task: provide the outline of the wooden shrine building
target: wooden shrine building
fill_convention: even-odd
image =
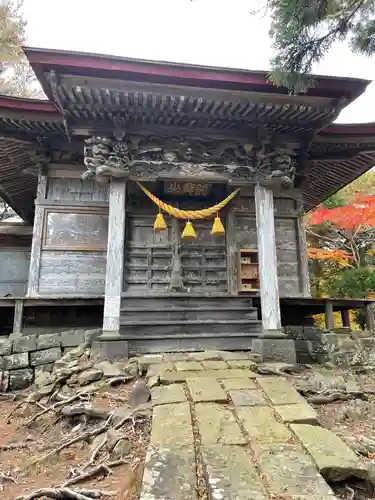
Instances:
[[[88,306],[86,320],[93,319],[104,329],[100,339],[127,342],[131,352],[208,348],[249,349],[253,338],[282,338],[282,324],[307,322],[309,308],[321,306],[311,298],[303,214],[375,165],[375,125],[332,125],[342,109],[363,93],[370,82],[351,78],[316,77],[316,84],[306,95],[291,95],[267,82],[267,73],[119,58],[84,53],[26,48],[25,52],[49,100],[34,100],[0,96],[0,194],[24,221],[25,225],[0,225],[0,293],[2,306],[16,305],[13,330],[24,330],[30,307]],[[329,304],[329,308],[349,309],[347,300]],[[356,306],[366,307],[371,328],[371,312],[365,300]]]

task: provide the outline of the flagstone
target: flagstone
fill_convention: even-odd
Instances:
[[[270,491],[275,495],[283,495],[289,498],[293,495],[298,495],[302,493],[313,499],[314,495],[320,498],[324,498],[333,494],[332,490],[322,477],[318,472],[314,463],[310,456],[303,450],[302,446],[291,444],[264,443],[258,448],[257,455],[257,460],[261,474],[265,477],[268,483]]]
[[[226,391],[236,390],[247,389],[256,389],[257,387],[254,382],[255,381],[248,379],[250,378],[227,378],[229,379],[224,379],[223,378],[222,383]]]
[[[228,445],[243,445],[247,443],[246,439],[242,434],[241,430],[232,412],[224,406],[222,405],[211,403],[202,403],[196,405],[195,409],[198,427],[201,436],[202,444],[207,445],[215,445],[219,444]]]
[[[368,465],[356,455],[354,451],[350,449],[342,439],[331,431],[322,427],[304,424],[291,424],[291,428],[297,437],[313,458],[320,472],[327,481],[342,481],[353,476],[362,479],[366,479],[368,475]]]
[[[175,403],[179,403],[187,401],[186,395],[183,386],[180,384],[172,384],[167,386],[155,387],[151,390],[152,400],[152,406],[161,405]]]
[[[283,423],[300,423],[311,424],[313,425],[318,423],[318,416],[316,411],[306,402],[303,403],[287,405],[273,406],[276,413],[281,419]]]
[[[266,500],[269,498],[249,454],[244,448],[236,446],[215,446],[209,447],[203,444],[202,449],[203,460],[206,466],[208,481],[209,497],[216,500]]]
[[[269,404],[261,390],[257,389],[250,389],[246,390],[235,390],[228,392],[231,398],[235,407],[260,406],[266,406]]]
[[[187,385],[191,395],[193,401],[197,403],[198,402],[226,402],[228,398],[226,394],[216,379],[211,379],[193,378],[187,380]]]
[[[299,394],[290,381],[282,377],[267,376],[258,378],[258,383],[265,393],[270,400],[272,404],[276,405],[289,404],[301,404],[305,402],[305,399]]]
[[[265,406],[256,406],[252,407],[237,407],[236,412],[250,438],[250,445],[256,452],[256,447],[260,442],[264,444],[269,442],[278,443],[284,443],[291,439],[292,435],[289,429],[283,424],[279,423],[276,419],[272,408]]]

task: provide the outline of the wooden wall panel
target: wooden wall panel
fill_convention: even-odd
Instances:
[[[297,218],[288,219],[275,217],[276,244],[278,267],[279,293],[281,297],[301,296],[300,269],[297,239]],[[237,252],[241,249],[257,249],[256,220],[254,216],[248,215],[236,214],[236,240]]]
[[[66,294],[83,295],[104,295],[105,279],[106,252],[99,252],[57,251],[49,251],[45,250],[42,252],[39,288],[39,294],[50,295]]]
[[[10,294],[13,296],[17,296],[21,297],[26,295],[28,277],[30,261],[30,250],[28,249],[15,247],[13,248],[0,249],[0,297]]]
[[[73,179],[65,178],[50,178],[48,182],[47,200],[86,201],[96,201],[105,202],[109,200],[109,189],[108,184],[102,184],[92,180]]]
[[[276,218],[275,221],[276,245],[278,266],[279,292],[281,297],[293,297],[301,295],[300,270],[299,257],[297,241],[297,219]]]

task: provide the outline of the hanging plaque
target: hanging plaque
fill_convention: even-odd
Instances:
[[[184,196],[202,197],[206,197],[210,195],[212,185],[206,183],[184,182],[165,182],[164,185],[164,194]]]

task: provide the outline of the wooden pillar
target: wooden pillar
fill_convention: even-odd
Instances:
[[[108,237],[106,267],[105,296],[104,307],[103,330],[102,338],[108,338],[119,337],[121,296],[123,283],[124,255],[125,237],[125,214],[126,192],[126,181],[112,178],[110,184],[109,209]]]
[[[309,271],[307,251],[307,246],[305,226],[304,221],[302,216],[299,216],[297,220],[297,232],[298,244],[300,275],[301,291],[303,297],[311,297],[311,292]]]
[[[370,331],[375,332],[375,321],[374,314],[375,308],[374,310],[375,304],[373,303],[367,303],[364,308],[365,316],[366,327],[368,331]]]
[[[227,264],[227,273],[228,291],[229,295],[238,295],[238,251],[236,241],[236,213],[232,210],[227,214],[226,225],[226,242]]]
[[[32,241],[27,292],[27,297],[35,297],[38,295],[39,285],[39,280],[41,257],[43,231],[44,215],[45,209],[36,204],[34,220]],[[47,176],[43,174],[39,174],[38,179],[38,184],[36,202],[42,202],[46,199],[47,191]]]
[[[257,184],[255,188],[255,197],[256,219],[258,250],[259,265],[260,287],[262,318],[263,333],[267,336],[268,332],[272,335],[272,331],[276,334],[281,332],[281,320],[278,281],[275,231],[274,212],[273,194],[272,190],[261,185]]]
[[[350,328],[350,311],[347,309],[343,310],[341,310],[342,326],[348,328]]]
[[[325,323],[326,329],[330,330],[333,329],[334,325],[333,306],[332,302],[328,300],[326,300],[325,303]]]
[[[16,299],[15,302],[14,313],[13,330],[12,334],[21,334],[23,323],[23,312],[24,300],[22,299]]]

